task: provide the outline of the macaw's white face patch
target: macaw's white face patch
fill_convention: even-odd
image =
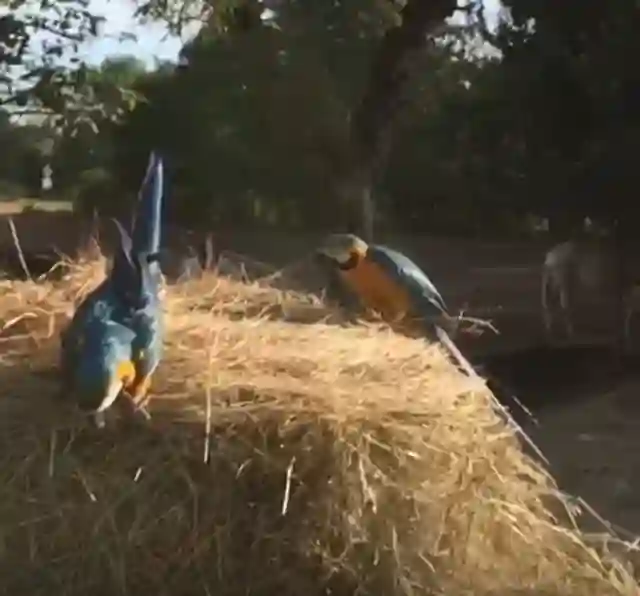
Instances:
[[[342,265],[349,263],[355,257],[363,257],[366,253],[368,247],[366,243],[356,236],[349,234],[334,234],[327,237],[317,251],[318,252],[335,261]]]

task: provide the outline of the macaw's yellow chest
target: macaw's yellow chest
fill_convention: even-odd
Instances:
[[[358,295],[363,305],[378,312],[387,322],[397,322],[405,318],[411,312],[411,304],[409,294],[402,284],[392,278],[375,263],[364,259],[354,268],[341,271],[342,277],[354,293]]]

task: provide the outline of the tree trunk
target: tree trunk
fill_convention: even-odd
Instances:
[[[387,31],[373,57],[368,83],[361,101],[352,114],[351,127],[351,142],[353,153],[353,163],[340,189],[349,211],[349,226],[351,231],[360,235],[367,241],[372,241],[375,215],[374,210],[374,188],[385,167],[391,143],[391,134],[394,117],[403,100],[402,90],[408,76],[408,59],[412,53],[426,46],[427,35],[455,11],[457,4],[455,0],[408,0],[400,12],[401,23]]]

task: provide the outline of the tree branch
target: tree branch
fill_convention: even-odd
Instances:
[[[66,31],[64,31],[51,25],[42,22],[31,25],[35,27],[40,31],[45,31],[53,34],[58,37],[71,41],[78,43],[82,43],[86,37],[80,33],[73,33]]]
[[[409,75],[407,61],[411,54],[425,46],[428,33],[457,10],[457,0],[408,0],[400,12],[401,24],[388,30],[373,57],[369,78],[363,98],[352,115],[351,128],[351,138],[355,161],[351,175],[353,179],[346,185],[351,195],[355,189],[360,193],[360,213],[357,218],[360,222],[358,227],[362,235],[371,240],[373,223],[371,214],[366,215],[366,202],[372,210],[370,194],[374,173],[382,171],[386,162],[390,144],[390,133],[395,115],[402,101],[402,89]],[[352,195],[349,200],[355,200]]]

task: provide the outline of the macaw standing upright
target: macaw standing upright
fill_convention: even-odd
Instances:
[[[323,261],[332,261],[349,293],[357,297],[363,305],[377,312],[392,325],[396,324],[412,327],[419,326],[428,338],[443,345],[467,375],[480,379],[478,374],[454,343],[447,332],[457,328],[458,318],[450,316],[445,302],[438,290],[423,271],[405,255],[381,245],[369,245],[354,234],[331,234],[316,251]],[[501,403],[495,399],[496,407],[504,414],[508,422],[516,429],[543,461],[548,462],[544,455],[524,432]]]
[[[163,163],[156,154],[152,153],[140,192],[131,236],[117,220],[113,220],[119,233],[119,244],[115,253],[111,269],[103,282],[83,300],[61,338],[61,371],[63,396],[72,398],[82,410],[92,413],[98,427],[105,427],[104,413],[123,391],[135,409],[146,398],[152,376],[160,361],[163,344],[163,320],[161,298],[162,276],[159,265],[163,188]]]

